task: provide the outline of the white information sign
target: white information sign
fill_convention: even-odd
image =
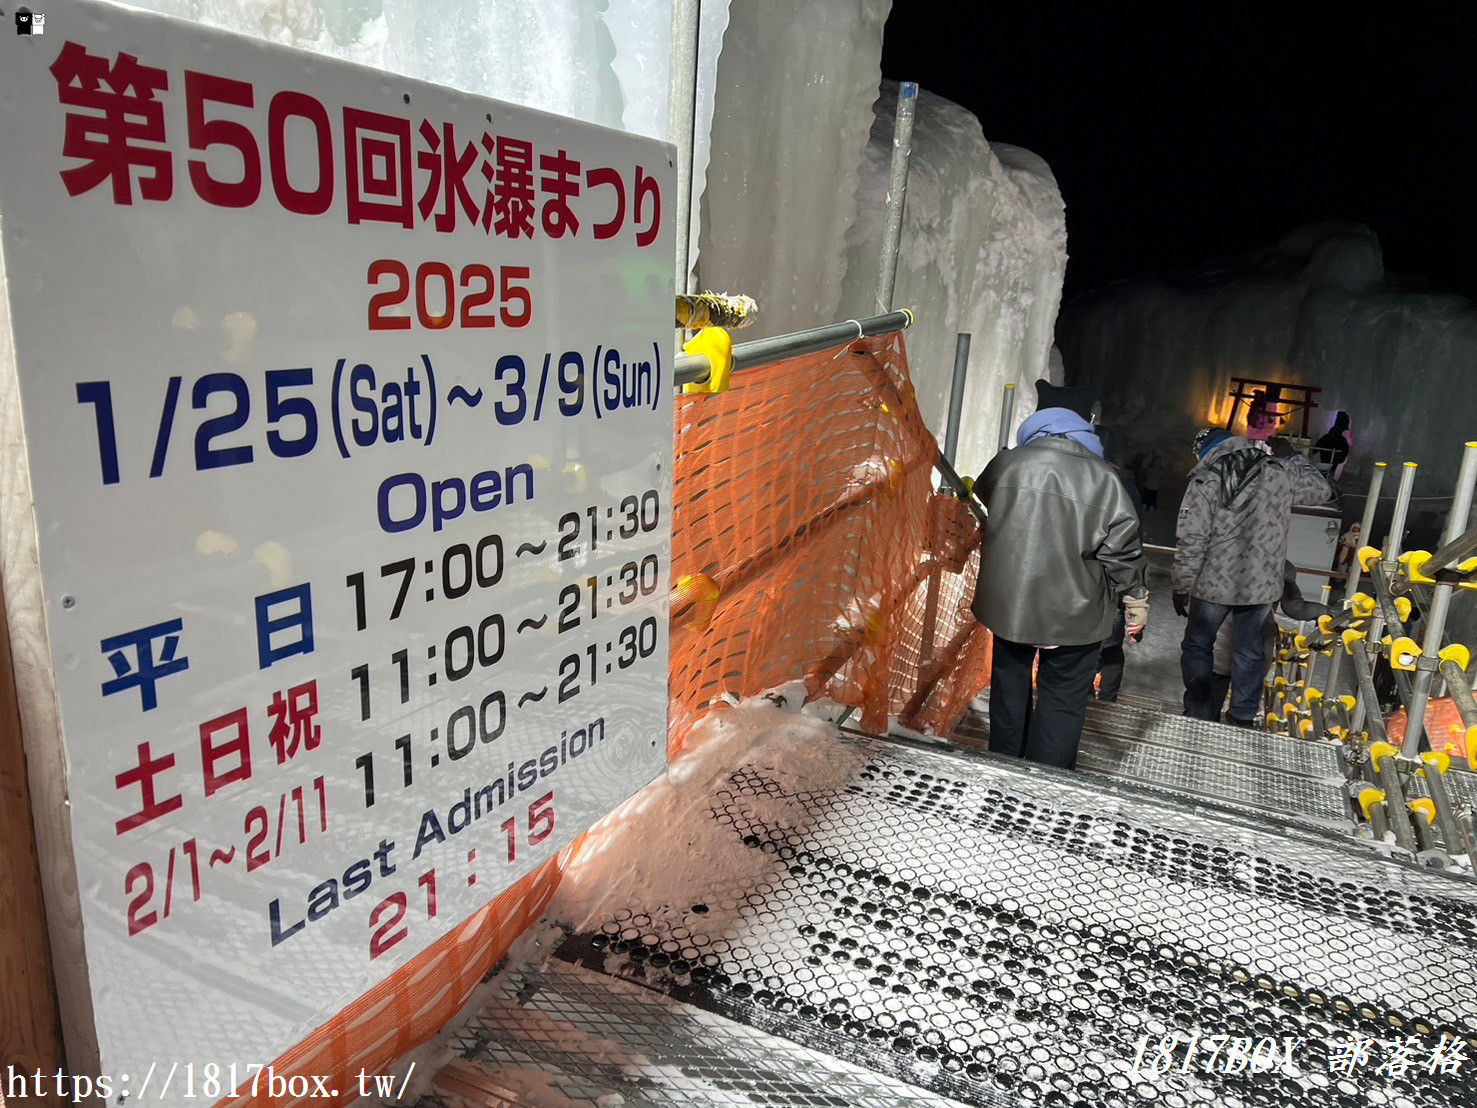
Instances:
[[[140,1075],[153,1063],[270,1062],[665,769],[669,582],[674,169],[667,145],[98,2],[49,5],[44,35],[0,35],[0,220],[50,646],[60,709],[86,952],[103,1070]]]

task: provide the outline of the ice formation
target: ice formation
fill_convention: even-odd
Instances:
[[[878,95],[882,35],[891,0],[703,1],[700,12],[691,245],[699,285],[752,294],[762,309],[746,340],[873,314],[881,226],[885,204],[895,85]],[[1032,380],[1050,373],[1047,355],[1065,264],[1065,214],[1047,165],[1025,151],[986,143],[978,121],[963,108],[923,92],[919,102],[895,304],[914,308],[920,320],[908,339],[915,382],[927,424],[942,437],[956,330],[972,331],[971,373],[960,443],[960,470],[975,473],[994,450],[1002,383],[1021,382],[1017,418],[1033,410]],[[667,136],[673,6],[643,0],[251,0],[137,0],[141,7],[397,73],[649,136]]]
[[[667,137],[672,28],[672,5],[639,0],[343,0],[133,0],[136,6],[383,70],[651,137]],[[728,0],[703,0],[697,72],[698,102],[694,134],[695,198],[700,196],[709,157],[708,135],[713,115],[716,73],[728,18]],[[698,216],[693,212],[692,241],[697,244]]]
[[[1059,331],[1069,378],[1103,385],[1105,417],[1119,428],[1129,450],[1153,440],[1165,445],[1167,457],[1180,461],[1195,426],[1223,421],[1229,412],[1229,379],[1234,375],[1309,384],[1323,389],[1309,427],[1314,439],[1326,432],[1337,409],[1350,412],[1355,442],[1343,485],[1355,491],[1365,488],[1373,461],[1418,460],[1417,498],[1450,493],[1463,444],[1477,435],[1477,407],[1471,392],[1472,366],[1477,363],[1477,307],[1464,297],[1417,290],[1411,281],[1385,273],[1378,239],[1366,226],[1341,224],[1301,228],[1270,248],[1188,274],[1123,283],[1074,302],[1064,311]],[[1418,501],[1431,514],[1446,507],[1437,501]]]
[[[755,0],[731,7],[718,68],[718,96],[711,136],[713,153],[702,209],[700,284],[754,295],[761,313],[745,340],[825,324],[837,320],[846,261],[844,238],[856,215],[856,184],[878,82],[883,28],[890,6],[889,0],[813,0],[798,4],[785,0]]]
[[[1044,161],[1025,150],[987,143],[978,120],[965,108],[920,90],[914,126],[909,179],[894,304],[914,308],[919,320],[907,335],[910,369],[926,423],[942,440],[958,331],[971,332],[972,342],[957,461],[961,474],[976,475],[996,449],[1003,384],[1017,383],[1016,423],[1035,410],[1035,378],[1049,376],[1052,335],[1066,263],[1065,210],[1054,178]],[[873,315],[897,86],[888,81],[879,100],[857,192],[857,219],[847,236],[847,267],[840,308],[843,317]]]
[[[631,0],[541,0],[536,5],[510,0],[139,0],[137,6],[432,82],[654,137],[665,137],[671,26],[670,7]]]

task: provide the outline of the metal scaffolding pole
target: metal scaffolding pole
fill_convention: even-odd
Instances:
[[[1408,461],[1403,463],[1401,480],[1396,499],[1390,528],[1384,548],[1382,562],[1387,569],[1394,567],[1401,552],[1401,544],[1412,496],[1413,486],[1418,464]],[[1372,704],[1378,715],[1378,705],[1376,697],[1360,695],[1354,714],[1353,727],[1357,730],[1362,728]],[[1370,621],[1367,641],[1373,644],[1379,643],[1383,632],[1385,620],[1383,610],[1378,606]]]
[[[956,338],[956,348],[952,383],[947,416],[943,454],[951,465],[955,463],[968,366],[968,359],[971,342],[971,333],[959,332]]]
[[[1449,580],[1438,580],[1433,589],[1431,604],[1425,616],[1422,654],[1413,683],[1411,698],[1407,706],[1407,729],[1401,752],[1408,758],[1413,758],[1419,750],[1434,670],[1437,665],[1454,586]],[[1474,488],[1477,484],[1477,442],[1470,442],[1466,445],[1459,471],[1455,492],[1442,538],[1442,548],[1449,547],[1465,530],[1472,505]]]
[[[952,466],[955,458],[968,365],[968,357],[971,340],[970,333],[957,333],[952,384],[946,424],[944,445],[940,456]],[[927,586],[920,652],[920,664],[925,667],[932,667],[934,650],[940,579],[940,571],[935,569],[930,572]]]
[[[1465,853],[1463,838],[1458,824],[1455,818],[1451,799],[1441,772],[1436,764],[1428,762],[1423,770],[1429,794],[1436,814],[1436,824],[1440,828],[1447,854]]]
[[[908,176],[912,135],[917,99],[918,85],[914,82],[902,82],[898,92],[886,209],[886,220],[882,242],[875,310],[880,314],[891,311],[893,298]]]
[[[670,60],[667,140],[676,147],[678,180],[675,212],[676,258],[675,290],[678,295],[689,291],[691,249],[689,239],[693,190],[697,73],[701,0],[674,0],[672,12],[672,34]]]
[[[1372,546],[1374,520],[1380,493],[1387,470],[1387,463],[1380,461],[1375,464],[1361,522],[1361,539]],[[1348,571],[1344,600],[1349,603],[1357,592],[1361,573],[1356,551]],[[1327,682],[1327,693],[1331,696],[1338,696],[1338,683],[1342,661],[1342,652],[1336,649],[1333,654]]]
[[[1396,761],[1389,754],[1379,758],[1371,754],[1371,761],[1379,761],[1373,768],[1385,796],[1386,814],[1399,846],[1415,854],[1418,848]],[[1351,654],[1358,683],[1361,703],[1366,699],[1374,700],[1375,696],[1370,659],[1365,642],[1357,641],[1351,644]],[[1390,748],[1382,720],[1377,713],[1370,720],[1371,739]]]
[[[1456,662],[1443,659],[1440,663],[1440,669],[1448,694],[1452,699],[1465,726],[1470,727],[1477,727],[1477,698],[1469,686],[1467,674]]]
[[[1003,394],[1003,399],[997,447],[997,452],[1008,449],[1011,432],[1016,395],[1016,384],[1005,384]]]
[[[860,338],[888,334],[907,329],[914,321],[913,313],[906,308],[861,320],[851,320],[735,345],[732,350],[734,372],[758,367],[782,360],[820,351]],[[706,354],[683,354],[674,359],[673,384],[677,387],[706,380],[712,367]]]

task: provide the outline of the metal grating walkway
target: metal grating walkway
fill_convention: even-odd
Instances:
[[[1090,705],[1078,758],[1078,769],[1210,801],[1233,811],[1269,813],[1281,819],[1322,830],[1349,833],[1354,827],[1336,751],[1332,746],[1166,714],[1151,704],[1135,702]],[[988,715],[972,710],[955,730],[958,735],[976,744],[988,741]]]
[[[1446,1035],[1471,1037],[1477,1020],[1477,971],[1465,955],[1477,941],[1477,887],[1382,861],[1364,849],[1226,818],[1210,819],[1095,779],[977,755],[837,738],[866,757],[850,784],[820,791],[753,756],[711,785],[706,814],[756,855],[761,870],[699,904],[628,903],[566,939],[542,976],[508,975],[509,987],[459,1049],[484,1071],[529,1067],[552,1095],[525,1103],[767,1105],[971,1103],[1101,1108],[1153,1105],[1465,1108],[1477,1102],[1477,1064],[1454,1073],[1376,1073],[1379,1043],[1407,1040],[1430,1049]],[[1201,1062],[1154,1076],[1131,1066],[1138,1045],[1175,1031],[1275,1039],[1299,1036],[1292,1073],[1205,1072]],[[1370,1064],[1345,1076],[1329,1070],[1342,1044],[1357,1034],[1377,1045]]]
[[[494,1104],[555,1103],[645,1105],[691,1108],[696,1105],[825,1106],[829,1108],[955,1108],[959,1103],[674,999],[660,992],[567,963],[554,962],[542,967],[514,969],[499,982],[499,996],[471,1021],[452,1045],[470,1063],[454,1068],[437,1083],[450,1095],[423,1099],[421,1108],[443,1105],[470,1085],[482,1094],[474,1102]]]

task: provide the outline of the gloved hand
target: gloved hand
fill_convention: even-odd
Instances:
[[[1149,611],[1149,600],[1146,594],[1142,597],[1124,596],[1123,601],[1126,634],[1136,642],[1140,638],[1148,623]]]
[[[1175,592],[1172,596],[1172,600],[1175,611],[1177,615],[1183,618],[1187,618],[1189,613],[1190,597],[1190,593]]]

